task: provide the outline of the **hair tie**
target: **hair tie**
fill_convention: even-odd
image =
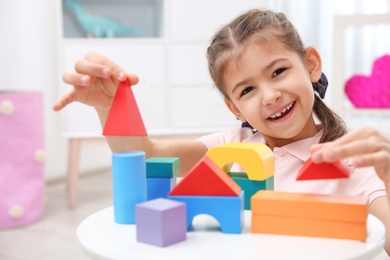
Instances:
[[[249,127],[253,129],[253,127],[247,122],[243,122],[241,125],[241,127]]]
[[[324,99],[328,85],[328,81],[326,75],[322,72],[321,76],[318,82],[314,83],[313,84],[314,91],[316,91],[319,95],[321,99]]]
[[[251,128],[253,134],[257,132],[257,130],[252,127],[248,122],[243,122],[241,125],[242,128],[249,127],[247,128]]]

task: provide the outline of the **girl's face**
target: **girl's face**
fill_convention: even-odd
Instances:
[[[272,43],[265,46],[255,44],[245,47],[238,59],[233,59],[228,66],[223,79],[224,79],[227,97],[225,101],[229,109],[243,122],[248,122],[263,135],[268,145],[272,148],[310,137],[318,132],[312,113],[314,98],[312,83],[319,80],[322,69],[320,56],[314,48],[308,48],[303,59],[296,53],[286,48],[280,43]]]

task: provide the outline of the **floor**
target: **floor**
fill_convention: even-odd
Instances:
[[[89,215],[99,210],[112,205],[111,182],[111,174],[109,169],[104,171],[98,172],[82,176],[79,181],[78,206],[74,209],[68,209],[66,204],[65,189],[64,181],[50,182],[46,189],[47,202],[45,215],[43,219],[35,223],[22,227],[10,229],[0,230],[0,260],[87,260],[89,259],[84,253],[78,243],[75,232],[79,223]],[[390,260],[384,251],[374,260]]]
[[[48,184],[46,191],[46,206],[44,218],[39,221],[26,226],[10,229],[0,230],[0,260],[55,260],[85,260],[90,259],[84,253],[78,243],[75,232],[79,223],[88,216],[99,210],[112,205],[111,182],[111,174],[109,169],[104,171],[82,176],[79,181],[78,198],[78,206],[74,209],[68,209],[66,202],[65,189],[65,185],[63,181],[58,181]]]

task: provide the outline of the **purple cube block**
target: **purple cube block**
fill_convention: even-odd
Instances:
[[[187,223],[186,225],[186,205],[185,203],[163,198],[160,198],[137,204],[136,207],[136,231],[137,241],[140,242],[163,247],[186,240]]]

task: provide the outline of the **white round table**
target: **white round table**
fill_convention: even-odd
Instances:
[[[245,211],[245,225],[241,234],[226,234],[222,233],[216,220],[208,215],[199,215],[194,218],[193,229],[187,232],[187,239],[182,242],[165,247],[159,247],[137,242],[136,237],[136,226],[118,224],[114,223],[113,207],[109,207],[93,214],[87,218],[78,226],[77,237],[82,247],[88,255],[94,259],[139,259],[178,260],[233,259],[316,259],[360,259],[364,260],[371,259],[378,255],[383,249],[385,241],[385,227],[375,216],[369,215],[367,223],[368,233],[366,242],[352,240],[291,236],[256,234],[250,232],[251,211]]]

